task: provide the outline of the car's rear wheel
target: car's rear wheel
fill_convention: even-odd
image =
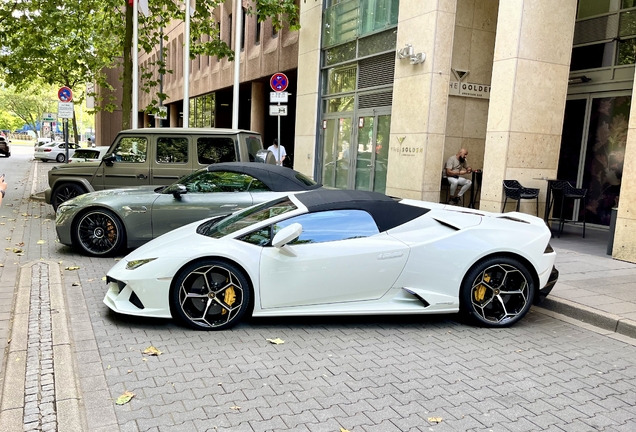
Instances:
[[[57,208],[64,202],[83,194],[88,193],[82,187],[76,184],[72,183],[63,183],[56,188],[52,195],[51,203],[55,211],[57,211]]]
[[[220,330],[229,328],[237,324],[248,308],[251,296],[251,290],[249,282],[243,271],[232,264],[211,258],[191,263],[178,274],[170,291],[170,304],[172,316],[192,328],[202,330]]]
[[[491,327],[507,327],[519,321],[529,311],[535,295],[535,285],[533,277],[526,265],[516,259],[505,256],[494,256],[478,263],[469,270],[462,283],[460,295],[461,310],[474,322],[481,325]]]
[[[59,153],[56,158],[57,162],[61,163],[65,162],[66,158],[65,154]]]
[[[123,225],[117,216],[111,211],[104,209],[93,209],[78,216],[77,223],[74,224],[74,238],[73,244],[86,254],[93,256],[105,256],[113,254],[120,250],[125,243],[125,231]]]

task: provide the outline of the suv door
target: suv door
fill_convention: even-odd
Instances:
[[[125,187],[150,185],[149,167],[147,162],[149,145],[147,136],[133,136],[128,135],[120,137],[112,153],[115,159],[111,164],[102,163],[101,168],[102,183],[97,178],[93,185],[94,189],[109,189]],[[99,170],[95,177],[101,176]]]
[[[179,136],[167,135],[165,136],[157,135],[153,145],[155,150],[153,159],[149,165],[151,166],[151,179],[150,184],[155,185],[168,185],[173,183],[180,178],[192,172],[193,170],[190,151],[190,138],[186,136]]]
[[[240,160],[237,158],[238,148],[238,144],[234,136],[199,136],[195,138],[196,140],[196,146],[197,158],[195,162],[195,167],[202,168],[212,164],[223,162],[234,162]]]

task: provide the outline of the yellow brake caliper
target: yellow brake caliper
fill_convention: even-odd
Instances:
[[[224,303],[231,307],[235,302],[236,300],[236,295],[235,291],[233,287],[229,287],[225,290],[224,299]],[[221,313],[224,315],[228,312],[224,308]]]
[[[487,288],[482,284],[481,284],[475,289],[474,293],[475,301],[480,302],[484,299],[486,291]],[[490,275],[484,275],[483,280],[483,281],[487,283],[491,280]]]

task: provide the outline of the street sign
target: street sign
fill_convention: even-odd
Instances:
[[[287,106],[285,105],[270,105],[269,108],[269,112],[270,116],[287,116]]]
[[[69,87],[63,86],[58,91],[58,97],[60,102],[71,102],[73,98],[72,91]]]
[[[43,113],[42,116],[42,121],[47,122],[55,121],[57,117],[58,116],[54,113]]]
[[[71,119],[73,118],[74,108],[74,104],[71,102],[58,102],[58,117],[61,118]]]
[[[288,85],[288,79],[286,75],[282,73],[276,73],[271,77],[270,81],[270,85],[272,89],[276,92],[283,92],[287,89]]]
[[[289,93],[287,92],[270,92],[270,103],[287,103],[288,101],[288,97]]]

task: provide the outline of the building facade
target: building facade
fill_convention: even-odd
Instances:
[[[562,179],[588,191],[585,202],[551,204],[552,213],[607,229],[614,215],[616,222],[613,257],[636,263],[636,181],[636,116],[631,110],[636,54],[636,0],[357,0],[299,0],[301,30],[273,32],[270,23],[257,24],[255,18],[247,15],[241,54],[240,127],[260,131],[268,141],[274,137],[275,119],[268,116],[269,76],[278,71],[290,75],[290,114],[286,119],[284,144],[293,156],[294,168],[331,187],[380,191],[395,196],[440,202],[446,200],[442,179],[443,163],[462,148],[468,149],[468,165],[483,172],[473,176],[472,205],[486,211],[514,211],[515,201],[504,208],[503,180],[517,180],[525,186],[540,189],[538,209],[535,200],[522,201],[521,212],[544,215],[549,179]],[[190,88],[190,126],[229,126],[233,67],[227,60],[203,57],[191,61]],[[183,103],[182,24],[167,29],[169,67],[175,71],[164,83],[164,91],[169,95],[166,125],[179,126]],[[222,39],[228,41],[234,33],[232,22],[233,1],[214,11]],[[152,119],[145,115],[142,123],[153,125]],[[149,101],[142,94],[140,107]]]

